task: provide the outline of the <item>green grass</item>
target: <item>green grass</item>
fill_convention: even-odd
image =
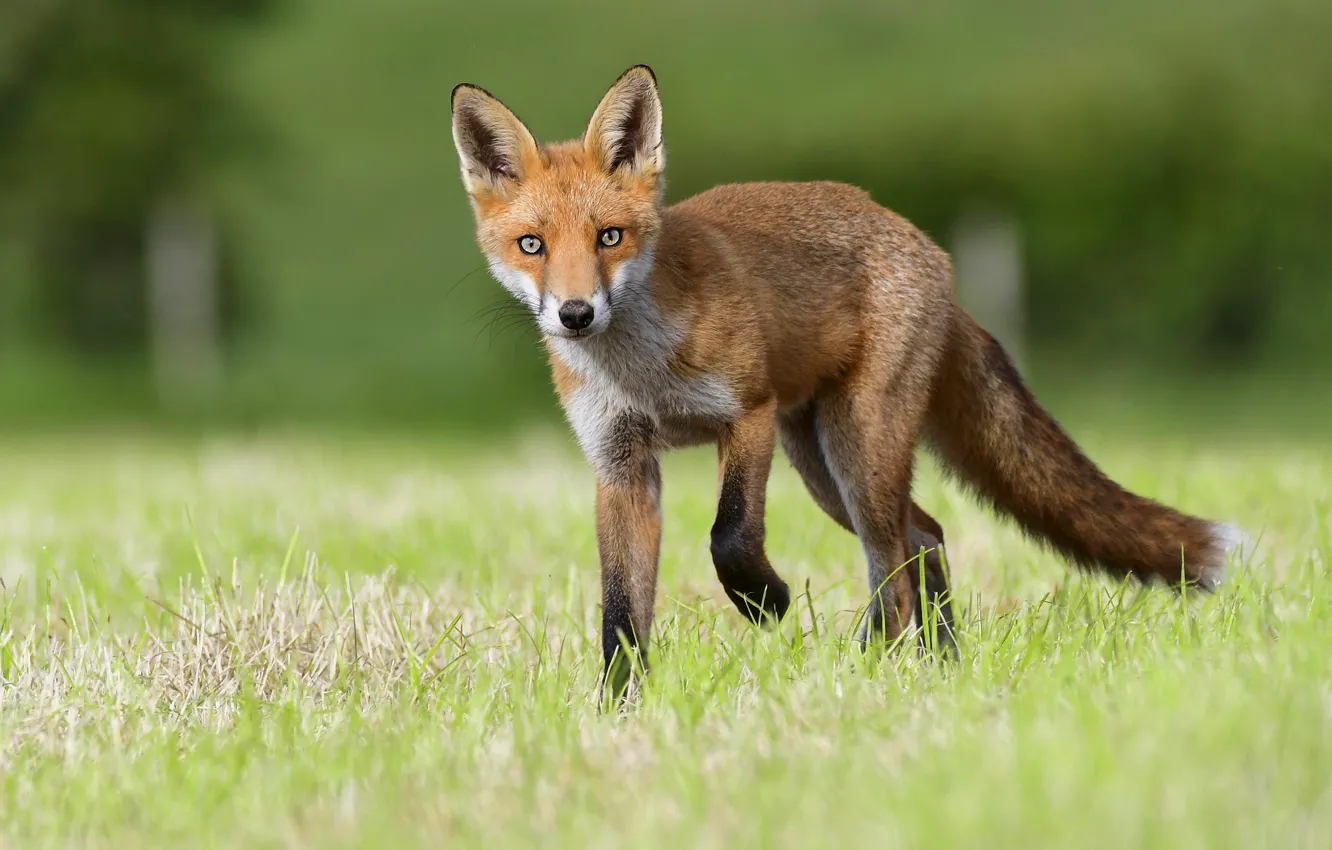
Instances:
[[[132,436],[10,440],[0,444],[0,575],[4,582],[0,656],[0,838],[6,846],[203,846],[882,847],[1323,847],[1332,821],[1332,591],[1326,446],[1153,440],[1081,433],[1094,457],[1131,487],[1189,510],[1240,522],[1262,541],[1218,596],[1191,600],[1077,577],[925,469],[916,495],[946,526],[962,618],[961,661],[943,668],[904,653],[868,665],[846,640],[864,591],[858,545],[818,513],[781,460],[770,487],[769,553],[800,595],[796,615],[770,633],[747,626],[719,593],[706,552],[716,474],[706,451],[670,457],[666,467],[666,527],[652,678],[639,706],[621,717],[596,711],[598,593],[589,474],[562,436],[482,446],[419,439],[287,435],[166,441]]]

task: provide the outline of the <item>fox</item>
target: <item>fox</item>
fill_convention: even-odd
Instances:
[[[916,449],[922,445],[974,494],[1075,566],[1118,579],[1216,591],[1244,537],[1238,526],[1191,516],[1125,489],[1102,471],[1037,401],[1000,343],[961,307],[954,293],[952,261],[924,232],[853,185],[831,182],[756,182],[719,185],[670,205],[665,204],[663,114],[657,76],[646,64],[624,71],[599,101],[581,138],[542,145],[512,110],[480,86],[461,82],[451,93],[452,133],[481,251],[494,278],[531,313],[541,334],[560,406],[595,477],[595,529],[601,581],[602,688],[622,692],[632,675],[647,674],[663,520],[660,456],[668,450],[712,444],[718,451],[718,493],[709,551],[721,588],[742,614],[759,625],[781,622],[792,604],[791,592],[765,553],[765,496],[777,443],[820,510],[861,542],[870,593],[857,641],[897,641],[921,626],[929,605],[951,637],[953,615],[944,563],[944,530],[911,496]]]

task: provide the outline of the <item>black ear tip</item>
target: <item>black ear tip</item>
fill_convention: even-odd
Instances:
[[[459,95],[465,90],[478,88],[475,85],[463,82],[456,85],[452,90],[450,100],[451,107],[456,106]]]
[[[464,92],[471,92],[488,99],[498,101],[498,98],[482,87],[471,83],[464,82],[456,85],[452,90],[450,99],[451,109],[455,107],[460,96]]]
[[[658,83],[657,76],[651,67],[645,64],[636,64],[626,71],[622,78],[634,73],[646,73],[655,87]]]

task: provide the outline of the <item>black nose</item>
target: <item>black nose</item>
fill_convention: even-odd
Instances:
[[[564,302],[560,307],[558,313],[562,324],[568,329],[577,331],[587,328],[592,322],[594,315],[594,308],[584,300],[578,299],[573,299]]]

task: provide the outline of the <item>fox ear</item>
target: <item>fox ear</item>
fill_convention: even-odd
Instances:
[[[613,172],[626,165],[634,174],[655,178],[663,172],[665,161],[662,139],[662,108],[653,71],[647,65],[637,65],[625,72],[603,97],[590,122],[584,138],[584,147],[601,161],[606,171]]]
[[[514,113],[493,96],[479,87],[463,83],[454,88],[451,98],[453,138],[461,161],[462,178],[468,193],[474,196],[501,191],[507,182],[521,182],[540,162],[539,149],[532,135]]]

